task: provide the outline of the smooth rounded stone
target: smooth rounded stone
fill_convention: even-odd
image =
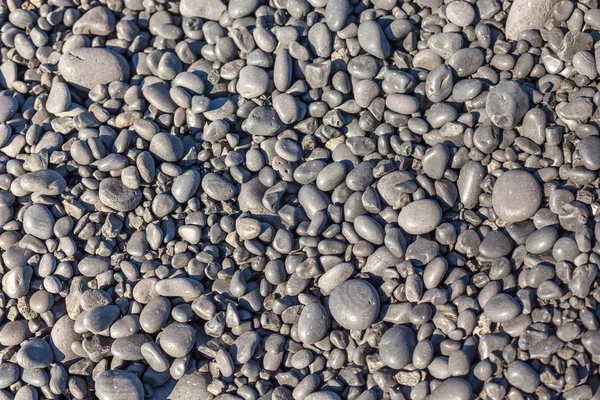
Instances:
[[[242,364],[246,363],[251,359],[255,352],[260,339],[258,333],[251,331],[249,331],[242,334],[235,340],[230,349],[230,354],[232,358],[236,360],[237,363]]]
[[[170,92],[169,86],[164,83],[159,81],[159,82],[144,85],[142,92],[144,98],[153,106],[158,110],[167,113],[173,113],[178,109],[177,105],[171,97]]]
[[[114,15],[108,8],[101,6],[97,6],[86,11],[73,25],[72,30],[73,34],[78,35],[108,36],[110,34],[115,30],[116,24],[116,20]]]
[[[333,162],[335,163],[328,164],[321,168],[316,178],[316,184],[318,189],[325,192],[331,191],[338,187],[341,183],[345,181],[346,175],[347,173],[345,164],[342,162]]]
[[[33,275],[33,269],[28,266],[20,266],[12,269],[5,273],[2,279],[2,284],[3,292],[9,297],[15,299],[23,297],[29,290],[31,279]]]
[[[98,375],[95,381],[95,394],[99,400],[127,400],[131,399],[144,400],[144,388],[138,376],[131,372],[120,370],[108,370]]]
[[[459,378],[451,378],[442,382],[434,389],[429,397],[432,400],[469,400],[473,398],[473,390],[470,384],[466,380]]]
[[[511,385],[526,393],[534,393],[540,383],[540,378],[538,373],[526,363],[520,360],[516,360],[510,364],[504,372],[505,377]]]
[[[504,80],[489,90],[486,102],[486,112],[493,124],[503,129],[511,129],[521,122],[529,108],[529,98],[520,85],[512,81]]]
[[[19,105],[16,99],[10,96],[0,95],[0,123],[5,122],[11,119],[13,115],[18,111]]]
[[[552,249],[554,245],[559,238],[559,234],[555,228],[550,226],[546,226],[532,233],[527,237],[526,244],[526,249],[529,253],[536,254],[542,254]]]
[[[391,52],[391,47],[380,25],[376,21],[368,20],[360,23],[358,27],[358,40],[361,47],[364,50],[368,53],[378,58],[383,59],[388,58]]]
[[[79,358],[73,351],[71,347],[72,343],[81,340],[81,335],[74,331],[74,326],[75,322],[66,315],[58,319],[52,328],[50,335],[50,344],[54,357],[54,361],[69,365],[67,364],[75,359]],[[2,344],[1,339],[0,344]]]
[[[10,362],[3,362],[0,366],[0,389],[6,389],[11,385],[19,380],[20,374],[20,370],[17,364]]]
[[[216,201],[227,201],[233,198],[235,194],[235,187],[221,176],[215,173],[209,173],[203,177],[201,185],[204,192],[212,199]]]
[[[192,327],[187,324],[177,323],[172,323],[165,328],[159,335],[159,343],[161,347],[169,356],[177,358],[184,357],[190,352],[194,344],[196,332]]]
[[[475,11],[472,6],[468,3],[462,0],[458,0],[453,2],[449,4],[446,10],[446,14],[449,21],[458,26],[462,27],[466,27],[472,24],[475,18]]]
[[[171,214],[178,206],[176,200],[170,195],[165,193],[161,193],[153,199],[151,207],[152,212],[159,218],[162,218],[166,216]],[[131,250],[130,246],[133,236],[128,243],[128,251]]]
[[[128,81],[130,74],[129,65],[123,57],[109,50],[95,47],[93,48],[80,48],[72,50],[62,55],[58,64],[58,71],[66,82],[81,90],[88,90],[100,85],[108,84],[112,82]]]
[[[28,321],[23,319],[13,321],[9,321],[3,324],[0,328],[0,345],[5,346],[18,346],[29,338],[32,334],[28,326]]]
[[[127,212],[132,210],[138,206],[142,199],[141,191],[138,189],[133,190],[124,185],[121,179],[113,178],[105,178],[100,183],[98,192],[99,200],[106,206],[117,211],[123,212]]]
[[[439,179],[443,178],[445,170],[446,172],[448,162],[450,158],[450,153],[447,147],[442,143],[437,143],[429,149],[427,151],[423,157],[422,164],[424,173],[433,179]]]
[[[249,99],[259,97],[268,91],[270,84],[269,74],[262,68],[255,66],[248,65],[241,69],[239,73],[239,76],[236,87],[237,92],[243,97]]]
[[[414,332],[409,328],[402,325],[391,327],[386,331],[381,338],[379,345],[379,352],[382,362],[389,367],[398,370],[402,369],[412,362],[414,352],[417,342]]]
[[[168,162],[174,162],[178,161],[183,157],[184,147],[181,139],[176,136],[160,132],[155,135],[152,138],[149,149],[152,154],[161,161]]]
[[[331,0],[327,2],[325,10],[325,21],[329,29],[333,32],[338,32],[345,26],[347,18],[351,10],[350,5],[348,0]]]
[[[151,341],[151,338],[145,334],[135,334],[123,338],[119,338],[113,341],[111,347],[111,352],[114,356],[126,361],[138,361],[143,359],[143,356],[141,352],[141,346],[145,343]]]
[[[105,257],[87,256],[80,261],[77,265],[78,271],[84,276],[93,278],[107,271],[111,268],[110,263],[110,259]]]
[[[301,108],[296,98],[286,93],[282,93],[273,98],[273,107],[277,113],[277,114],[283,123],[288,124],[298,121],[301,117]]]
[[[507,39],[518,40],[520,34],[525,31],[536,30],[544,27],[545,23],[552,15],[553,7],[559,0],[515,0],[512,4],[507,18],[505,27]]]
[[[477,206],[479,201],[479,196],[482,191],[480,185],[486,175],[486,170],[484,166],[478,162],[474,161],[470,161],[461,168],[457,183],[460,199],[466,209],[471,209]]]
[[[495,259],[508,255],[512,250],[512,243],[509,237],[500,231],[490,231],[485,237],[482,241],[479,246],[479,253],[486,258]]]
[[[338,324],[347,329],[358,330],[365,330],[373,323],[379,314],[380,302],[379,296],[375,288],[371,284],[364,280],[360,279],[352,279],[345,282],[332,291],[329,301],[329,310],[332,316]]]
[[[542,192],[539,184],[533,175],[522,169],[510,170],[502,173],[494,185],[492,196],[492,204],[495,212],[504,222],[513,223],[523,221],[532,217],[538,210],[541,204],[542,198]]]
[[[484,54],[479,48],[464,48],[457,51],[449,58],[448,63],[455,71],[458,77],[466,77],[472,75],[484,64],[485,60]]]
[[[51,309],[54,304],[54,299],[53,295],[48,292],[44,290],[40,290],[32,294],[29,300],[29,305],[32,310],[39,313],[43,313]]]
[[[428,233],[437,228],[442,223],[442,212],[441,208],[435,200],[429,199],[423,199],[410,203],[402,208],[398,217],[398,224],[408,233],[412,235],[420,235]]]
[[[580,141],[577,147],[582,162],[585,167],[590,170],[595,171],[600,170],[600,137],[596,136],[587,136]]]
[[[171,305],[168,299],[162,296],[158,296],[149,301],[140,314],[140,325],[143,331],[151,334],[159,331],[168,320],[171,309]]]
[[[27,209],[23,215],[23,228],[26,233],[43,240],[50,239],[53,235],[55,221],[54,218],[46,206],[37,204],[29,207]]]
[[[190,278],[179,277],[178,277],[161,280],[155,284],[155,289],[159,295],[167,297],[182,297],[185,299],[194,299],[200,297],[202,294],[204,289],[202,284],[198,281]]]
[[[50,365],[53,360],[53,353],[49,344],[45,341],[41,339],[32,339],[23,343],[16,356],[16,361],[21,368],[44,368]]]
[[[58,172],[51,170],[41,170],[28,173],[20,177],[20,185],[22,189],[31,192],[42,195],[55,196],[62,194],[65,190],[67,185],[65,179]]]
[[[136,315],[126,315],[121,318],[115,321],[110,328],[110,336],[115,339],[122,338],[132,335],[136,333],[140,330],[139,317]]]
[[[179,7],[182,16],[187,17],[197,17],[212,21],[218,21],[223,13],[227,11],[227,6],[220,0],[208,0],[200,2],[193,0],[182,0]]]
[[[354,223],[354,227],[357,233],[364,239],[374,244],[378,245],[382,245],[384,241],[385,234],[383,229],[379,223],[372,218],[366,215],[362,215],[355,218]]]
[[[321,290],[324,294],[329,295],[333,290],[339,286],[344,282],[351,277],[354,270],[354,266],[349,263],[341,263],[330,269],[320,276],[318,281],[318,285]]]
[[[418,101],[415,97],[408,95],[402,94],[398,94],[394,93],[387,96],[386,99],[386,107],[395,112],[401,114],[410,115],[414,113],[418,112],[420,106]]]
[[[521,312],[522,307],[513,297],[507,294],[500,293],[489,299],[485,304],[484,311],[485,315],[490,321],[500,323],[507,322],[518,316]]]
[[[305,344],[313,344],[318,342],[325,337],[330,326],[330,320],[326,308],[320,303],[316,302],[312,302],[303,307],[298,323],[298,338]]]

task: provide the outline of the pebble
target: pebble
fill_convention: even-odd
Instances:
[[[517,360],[508,365],[505,374],[506,378],[510,384],[526,393],[534,393],[540,383],[540,378],[538,373],[526,363],[520,360]]]
[[[507,171],[501,174],[494,185],[492,196],[492,202],[494,210],[501,219],[509,223],[521,222],[530,218],[537,212],[541,204],[542,192],[539,184],[533,175],[524,170],[519,169]]]
[[[335,321],[346,329],[361,330],[365,330],[372,324],[379,313],[380,305],[380,298],[374,287],[366,281],[361,279],[353,279],[345,282],[332,291],[329,301],[329,309],[331,314]]]
[[[420,235],[428,233],[436,229],[442,223],[442,211],[438,203],[430,199],[424,199],[413,202],[402,208],[402,209],[398,217],[398,224],[408,233],[414,235]]]
[[[129,79],[130,73],[129,65],[125,59],[120,55],[106,49],[100,48],[84,48],[71,49],[71,51],[62,55],[58,64],[59,72],[66,82],[81,90],[91,89],[99,85],[107,84],[113,82],[125,81]]]
[[[144,390],[141,380],[133,373],[128,371],[116,370],[109,370],[101,373],[95,380],[95,395],[101,400],[116,399],[114,400],[129,399],[135,399],[142,400],[144,397]]]
[[[42,205],[33,205],[27,209],[23,215],[23,228],[26,233],[43,240],[49,239],[53,236],[55,222],[54,218],[46,206]]]
[[[501,293],[492,297],[485,303],[484,310],[485,315],[490,321],[500,323],[507,322],[515,318],[521,313],[522,307],[514,298],[507,294]]]
[[[503,80],[497,85],[490,89],[489,93],[486,100],[486,112],[492,123],[502,129],[511,129],[517,126],[522,120],[529,108],[529,97],[517,83],[511,81]]]
[[[301,312],[298,322],[298,336],[302,342],[306,344],[313,344],[318,342],[325,337],[330,326],[330,319],[325,308],[321,303],[313,302],[306,305]]]
[[[400,370],[407,366],[413,360],[413,353],[417,344],[416,338],[413,332],[405,326],[400,325],[391,328],[386,331],[381,338],[379,345],[379,352],[382,362],[387,366],[396,370]]]

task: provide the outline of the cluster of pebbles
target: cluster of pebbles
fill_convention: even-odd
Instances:
[[[0,0],[0,400],[75,399],[124,400],[348,400],[593,399],[600,398],[600,290],[598,270],[600,263],[600,90],[600,9],[594,0]]]

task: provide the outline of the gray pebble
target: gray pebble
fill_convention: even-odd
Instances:
[[[134,373],[120,370],[110,370],[102,373],[95,379],[95,395],[101,400],[105,400],[112,399],[116,400],[133,399],[142,400],[144,397],[144,389],[142,383]]]
[[[361,279],[353,279],[345,282],[332,291],[329,301],[329,309],[331,314],[335,321],[346,329],[361,330],[367,329],[375,320],[379,313],[380,301],[379,296],[373,286],[367,282]]]
[[[488,300],[485,304],[484,308],[484,312],[486,316],[490,321],[500,323],[509,321],[518,316],[521,312],[522,307],[513,297],[507,294],[502,293],[496,295]]]
[[[303,343],[308,344],[313,344],[324,338],[330,326],[330,319],[324,306],[317,302],[313,302],[306,305],[303,309],[298,322],[298,336]]]
[[[432,231],[439,226],[442,221],[442,210],[435,200],[428,199],[418,200],[403,207],[398,217],[398,224],[408,233],[414,235],[421,235]]]
[[[492,195],[492,204],[497,215],[503,220],[510,223],[523,221],[531,217],[536,213],[540,206],[542,197],[540,186],[534,176],[523,170],[509,170],[502,174],[495,183]]]
[[[414,333],[408,328],[404,326],[396,326],[386,331],[381,338],[379,345],[379,352],[383,363],[389,367],[398,370],[402,369],[412,361],[413,357],[413,353],[417,344]]]

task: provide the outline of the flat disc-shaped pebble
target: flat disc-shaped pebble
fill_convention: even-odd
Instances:
[[[161,332],[159,336],[159,342],[161,347],[169,356],[177,358],[180,357],[185,357],[191,350],[193,346],[196,332],[190,325],[179,323],[172,323]]]
[[[0,122],[4,122],[9,120],[16,112],[18,109],[18,103],[16,99],[10,96],[0,96]]]
[[[490,321],[500,323],[507,322],[518,316],[521,312],[521,305],[511,296],[504,293],[496,295],[488,300],[485,305],[484,310],[485,315]]]
[[[403,207],[398,217],[398,224],[408,233],[414,235],[421,235],[432,231],[439,226],[442,221],[442,211],[437,202],[431,199],[425,199],[421,200],[418,200]]]
[[[109,370],[100,374],[95,381],[95,395],[101,400],[144,400],[144,388],[138,376],[131,372],[120,370]]]
[[[330,325],[330,320],[326,309],[321,303],[313,302],[306,305],[303,309],[298,322],[298,336],[303,343],[308,344],[313,344],[323,339],[326,335]]]
[[[151,153],[157,158],[162,161],[171,162],[175,162],[179,160],[183,157],[184,149],[183,143],[179,137],[160,132],[153,136],[149,148]]]
[[[214,200],[219,201],[225,201],[229,200],[234,196],[235,192],[235,187],[221,176],[215,173],[209,173],[203,177],[201,185],[202,185],[202,188],[207,195]]]
[[[126,60],[121,56],[109,50],[101,48],[95,47],[93,48],[78,48],[62,55],[58,64],[58,69],[63,78],[69,83],[80,89],[91,89],[100,84],[107,84],[113,82],[124,81],[129,78],[129,66]]]
[[[542,192],[539,184],[533,175],[522,169],[506,171],[499,177],[494,185],[492,196],[492,203],[495,213],[503,220],[510,223],[523,221],[533,216],[538,210],[540,206],[542,198]]]
[[[347,329],[360,330],[367,329],[375,320],[379,314],[380,300],[378,293],[372,285],[366,281],[361,279],[354,279],[345,282],[334,290],[331,295],[329,301],[329,309],[332,316],[338,324]]]
[[[512,362],[504,372],[506,378],[510,384],[526,393],[534,393],[540,383],[540,378],[538,373],[533,368],[523,361],[517,360]]]
[[[51,238],[53,235],[53,231],[55,222],[54,218],[46,206],[37,204],[29,207],[23,215],[23,228],[25,232],[38,238],[44,240]]]
[[[46,368],[53,360],[53,354],[49,344],[44,340],[35,338],[37,339],[32,339],[22,344],[16,356],[17,363],[23,368]]]
[[[596,136],[587,136],[580,141],[578,145],[579,154],[584,166],[588,169],[595,171],[600,169],[600,137]]]
[[[382,362],[389,367],[398,370],[402,369],[407,365],[412,362],[414,350],[417,344],[416,338],[414,333],[410,328],[400,325],[391,328],[386,331],[381,338],[379,345],[379,351]]]
[[[266,93],[269,88],[270,83],[269,74],[262,68],[255,66],[246,66],[241,69],[237,83],[236,90],[241,96],[248,99],[258,97]]]

